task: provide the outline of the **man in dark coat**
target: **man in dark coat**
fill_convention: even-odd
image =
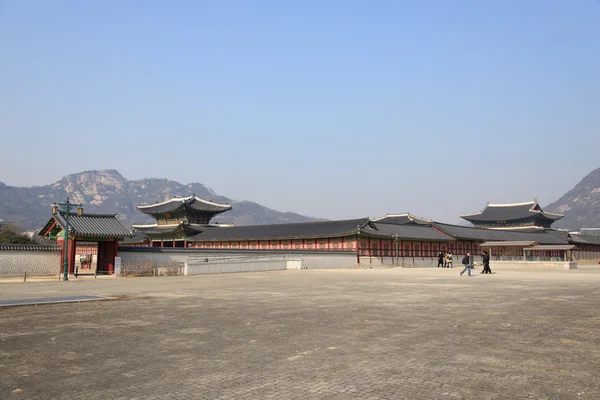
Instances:
[[[490,268],[490,257],[487,251],[484,251],[482,256],[483,268],[482,274],[491,274],[492,272]]]
[[[440,252],[438,256],[438,263],[437,267],[439,268],[440,266],[443,267],[444,267],[444,256],[442,252]]]

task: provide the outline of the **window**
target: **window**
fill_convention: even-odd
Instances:
[[[262,244],[261,248],[262,247],[264,249],[265,249],[269,246],[266,244]]]
[[[324,249],[326,246],[326,244],[324,243],[320,243],[319,246],[319,248]]]
[[[353,243],[351,242],[347,243],[346,244],[346,248],[352,249],[353,247]]]
[[[307,243],[306,246],[308,248],[312,248],[313,246],[313,244],[311,243]]]
[[[301,244],[297,244],[299,243],[295,244],[294,246],[296,249],[300,249],[301,248]]]
[[[289,244],[283,244],[283,248],[287,249],[288,247],[289,249]]]
[[[334,248],[338,248],[339,246],[339,244],[337,243],[333,243],[332,246]]]

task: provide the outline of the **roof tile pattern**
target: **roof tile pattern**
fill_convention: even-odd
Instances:
[[[536,232],[530,232],[515,230],[505,230],[487,229],[461,226],[434,222],[435,227],[457,239],[485,241],[533,241],[542,244],[563,244],[568,243],[567,231],[555,231],[547,230]]]
[[[201,232],[206,229],[206,225],[199,224],[179,223],[180,224],[159,225],[155,224],[151,225],[133,225],[133,229],[138,232],[146,234],[156,234],[154,235],[163,234],[171,234],[177,232],[184,232],[188,234],[193,234]]]
[[[61,251],[61,247],[57,246],[47,246],[35,244],[0,244],[0,251]]]
[[[75,213],[69,213],[69,234],[72,235],[96,238],[120,238],[133,236],[133,233],[118,220],[115,215],[105,214],[88,214],[78,215]],[[64,231],[66,227],[66,213],[60,212],[52,217],[60,226]]]
[[[531,201],[531,202],[512,204],[488,204],[485,209],[478,213],[462,215],[461,218],[470,221],[505,221],[518,220],[528,218],[535,216],[542,216],[551,220],[557,220],[563,218],[564,216],[560,214],[547,213],[542,210],[537,201]]]
[[[394,237],[396,234],[400,240],[405,240],[409,239],[414,240],[443,241],[446,242],[457,240],[437,230],[431,226],[407,224],[402,224],[378,223],[377,222],[373,223],[378,230],[372,233],[372,234],[376,236]],[[365,229],[365,232],[371,233],[369,229]]]
[[[209,227],[204,231],[188,239],[190,241],[245,240],[286,239],[315,238],[345,236],[357,233],[358,227],[363,228],[370,223],[369,218],[362,218],[360,219],[333,221],[325,221],[298,223],[258,225],[227,227]]]
[[[186,208],[195,211],[219,213],[231,210],[231,205],[217,203],[202,199],[194,195],[182,198],[173,198],[160,203],[149,205],[138,206],[138,209],[142,212],[148,214],[155,214],[172,213]]]

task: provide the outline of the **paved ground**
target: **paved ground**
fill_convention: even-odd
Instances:
[[[0,399],[431,399],[600,399],[600,271],[542,272],[501,271],[491,276],[457,277],[458,269],[394,269],[390,270],[290,271],[189,277],[120,279],[93,281],[0,284],[0,300],[81,295],[114,295],[120,300],[16,307],[0,309]]]

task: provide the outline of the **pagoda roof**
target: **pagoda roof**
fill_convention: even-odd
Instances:
[[[541,244],[564,244],[568,243],[568,232],[564,231],[554,230],[528,231],[503,229],[502,230],[471,227],[434,222],[434,227],[443,232],[457,239],[465,240],[488,241],[534,241]]]
[[[118,220],[116,214],[85,214],[79,215],[76,213],[69,213],[69,235],[91,238],[117,238],[132,237],[133,233]],[[39,236],[46,236],[57,224],[64,231],[66,227],[66,212],[60,211],[55,214],[52,217],[40,232]]]
[[[202,199],[194,195],[186,197],[176,197],[162,202],[149,205],[139,205],[138,208],[141,212],[148,214],[156,214],[171,213],[185,209],[204,212],[215,213],[215,214],[231,210],[231,205],[218,203]]]
[[[385,216],[371,220],[374,222],[384,224],[395,224],[402,225],[407,224],[430,225],[433,221],[422,218],[416,216],[409,213],[402,214],[388,214]]]
[[[559,214],[544,212],[535,198],[533,201],[519,203],[505,204],[487,204],[483,210],[477,213],[461,215],[461,218],[471,222],[496,221],[507,221],[516,220],[539,216],[554,221],[563,218],[564,214]]]
[[[148,235],[148,234],[153,235],[170,234],[178,232],[186,233],[184,234],[188,235],[192,235],[196,234],[205,230],[207,225],[199,224],[193,224],[181,222],[181,223],[176,224],[160,225],[156,224],[142,225],[133,225],[132,228],[137,232]]]
[[[363,229],[371,224],[368,218],[347,220],[307,222],[297,223],[257,225],[226,227],[211,227],[189,239],[191,241],[212,241],[235,240],[264,240],[269,239],[273,240],[286,239],[321,238],[345,236],[356,234],[360,228],[361,232],[365,232]]]

